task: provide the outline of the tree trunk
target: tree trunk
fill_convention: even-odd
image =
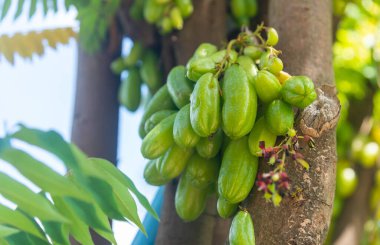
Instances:
[[[72,142],[74,143],[89,156],[104,158],[116,164],[117,150],[118,122],[119,105],[117,95],[119,84],[119,76],[114,75],[110,69],[110,63],[121,54],[121,36],[117,35],[110,36],[107,42],[103,45],[102,49],[95,54],[88,54],[78,45],[77,81],[74,114],[72,129]],[[96,234],[93,234],[94,243],[98,245],[109,244],[106,240]]]
[[[336,142],[335,135],[335,127],[339,114],[340,107],[335,95],[336,91],[333,80],[332,59],[332,21],[331,0],[322,0],[317,2],[310,0],[278,0],[269,2],[269,26],[273,26],[279,32],[280,40],[278,47],[283,52],[281,56],[285,65],[284,69],[294,75],[306,74],[313,79],[318,92],[318,99],[313,105],[300,112],[297,122],[298,132],[315,137],[316,145],[312,150],[305,146],[302,152],[310,165],[309,173],[298,165],[292,162],[287,165],[287,170],[292,182],[291,195],[284,198],[280,207],[276,208],[270,203],[266,203],[263,194],[254,189],[245,204],[252,215],[255,227],[256,244],[262,245],[273,244],[323,244],[329,227],[335,189]],[[258,172],[265,172],[269,170],[268,164],[262,163]]]

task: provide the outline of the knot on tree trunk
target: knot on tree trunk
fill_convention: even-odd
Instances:
[[[308,135],[315,138],[319,138],[323,133],[335,127],[338,121],[341,107],[339,102],[335,95],[335,87],[328,87],[328,91],[334,91],[334,95],[330,96],[321,89],[317,89],[318,94],[318,98],[313,103],[300,113],[300,117],[299,126],[303,134]]]

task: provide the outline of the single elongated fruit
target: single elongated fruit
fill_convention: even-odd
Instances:
[[[170,115],[178,111],[174,110],[161,110],[163,111],[159,111],[150,116],[146,122],[144,128],[146,133],[148,133],[158,124],[164,119],[168,117]]]
[[[216,65],[214,61],[209,57],[203,57],[205,58],[201,58],[193,60],[189,65],[189,67],[187,71],[187,76],[190,80],[195,81],[197,81],[203,75],[207,73],[214,73],[216,70]]]
[[[181,173],[185,168],[193,152],[193,150],[189,148],[183,148],[178,146],[174,144],[160,159],[157,163],[157,169],[161,176],[168,179],[172,179],[179,176]]]
[[[148,162],[145,167],[143,176],[146,182],[151,185],[158,186],[163,185],[170,181],[170,179],[165,178],[158,172],[157,165],[157,161],[160,159],[156,159]]]
[[[265,114],[265,119],[267,127],[272,133],[279,136],[280,135],[285,135],[288,131],[289,129],[293,128],[294,120],[294,114],[291,106],[285,102],[281,100],[275,100],[270,103],[266,109]]]
[[[267,39],[266,44],[269,46],[273,46],[277,44],[279,39],[277,31],[273,28],[268,28],[267,31]]]
[[[127,108],[128,110],[133,112],[137,110],[140,104],[141,98],[141,80],[138,69],[137,68],[133,68],[129,70],[128,75],[121,83],[119,90],[118,97],[120,104],[121,104]]]
[[[238,19],[244,18],[248,17],[247,12],[247,8],[245,0],[231,0],[231,10],[234,17]]]
[[[256,61],[256,60],[260,58],[263,53],[263,51],[259,48],[255,46],[246,46],[248,47],[244,48],[244,55],[245,55]]]
[[[202,137],[206,137],[211,135],[216,132],[219,127],[221,118],[220,111],[220,103],[219,84],[217,78],[211,73],[207,73],[202,76],[198,81],[191,96],[190,112],[190,116],[191,124],[194,130],[198,135]]]
[[[246,8],[247,15],[250,17],[254,17],[257,13],[258,8],[257,4],[257,0],[245,0]]]
[[[271,57],[268,61],[268,62],[267,66],[269,71],[273,74],[276,75],[281,71],[283,70],[283,63],[281,59],[277,57]]]
[[[172,25],[175,29],[180,30],[183,28],[183,18],[181,14],[180,9],[177,7],[173,7],[170,12],[170,18]]]
[[[255,121],[257,109],[257,96],[252,84],[248,82],[248,80],[245,70],[239,65],[235,64],[228,68],[225,73],[223,83],[223,102],[224,100],[222,111],[222,123],[223,131],[232,139],[236,139],[248,134],[251,130]]]
[[[234,245],[255,245],[255,241],[254,228],[251,216],[247,211],[239,211],[235,216],[232,222],[229,233],[229,244]]]
[[[199,47],[195,50],[194,54],[194,58],[198,58],[207,57],[217,52],[218,48],[214,45],[210,43],[203,43],[198,46]]]
[[[237,203],[243,201],[248,195],[253,186],[256,177],[258,166],[258,158],[252,155],[249,150],[248,143],[248,138],[249,137],[245,136],[237,140],[231,141],[227,147],[224,153],[221,167],[218,180],[218,191],[221,196],[231,203]]]
[[[166,17],[163,17],[161,21],[158,24],[158,25],[160,29],[160,34],[163,35],[170,33],[173,29],[173,25],[171,20],[170,18],[165,16]]]
[[[160,87],[162,83],[161,78],[162,80],[162,75],[160,69],[159,71],[158,62],[158,58],[156,54],[152,51],[148,51],[143,55],[142,60],[142,64],[140,70],[140,74],[142,79],[147,85],[151,92],[156,92]]]
[[[176,192],[175,197],[175,205],[176,211],[180,218],[185,221],[192,221],[196,219],[201,215],[205,208],[207,199],[209,192],[209,188],[200,189],[194,186],[187,179],[185,174],[180,179]]]
[[[130,51],[129,55],[123,58],[123,61],[126,67],[131,67],[136,65],[139,59],[141,59],[143,54],[144,48],[141,42],[135,41],[133,44],[133,46]]]
[[[190,116],[190,104],[189,104],[185,106],[177,113],[173,128],[173,134],[174,140],[178,145],[182,147],[186,147],[190,148],[195,146],[198,142],[200,139],[199,135],[195,133],[191,125]]]
[[[243,68],[246,73],[248,80],[251,84],[254,84],[258,71],[258,69],[253,61],[250,57],[246,56],[239,56],[239,57],[237,60],[238,64]]]
[[[144,127],[145,127],[145,123],[148,118],[156,112],[163,110],[172,110],[176,109],[176,107],[170,96],[167,85],[166,84],[162,86],[152,98],[147,105],[145,109],[145,111],[140,122],[139,129],[139,134],[141,138],[145,137],[146,133]]]
[[[205,188],[209,186],[217,181],[219,168],[219,163],[217,158],[207,159],[203,158],[196,153],[191,156],[188,165],[184,173],[187,177],[188,181],[193,185],[198,188]]]
[[[174,143],[172,131],[173,131],[173,126],[176,114],[173,114],[161,121],[157,126],[152,129],[142,141],[141,152],[144,157],[150,159],[154,159],[159,157],[165,153]]]
[[[226,219],[232,216],[237,211],[238,205],[237,203],[233,204],[229,202],[225,199],[223,197],[219,197],[217,201],[217,209],[219,216]]]
[[[182,18],[186,18],[190,16],[193,12],[193,7],[192,0],[175,0],[175,4],[179,7],[181,14],[184,17]]]
[[[210,57],[213,61],[213,62],[217,64],[222,62],[225,57],[227,53],[227,50],[223,49],[211,55]],[[231,64],[236,62],[238,57],[238,53],[236,51],[232,50],[230,50],[228,58]]]
[[[255,87],[259,99],[265,103],[268,103],[280,97],[282,87],[277,77],[268,71],[264,70],[260,70],[256,78]]]
[[[144,13],[144,18],[148,23],[152,24],[158,22],[162,15],[164,11],[165,7],[165,5],[160,4],[155,1],[157,0],[146,0],[144,6],[143,15]]]
[[[186,105],[190,103],[190,96],[192,92],[194,87],[194,83],[188,79],[187,80],[186,73],[186,68],[183,66],[177,66],[172,69],[171,70],[168,75],[167,82],[168,90],[171,97],[178,108],[181,108]]]
[[[208,137],[201,138],[197,144],[196,145],[196,150],[197,152],[201,157],[209,159],[215,157],[218,153],[221,148],[223,140],[223,132],[220,128],[216,133]]]
[[[252,155],[257,156],[258,152],[262,152],[259,146],[260,142],[263,141],[265,142],[265,147],[273,147],[276,141],[277,136],[274,134],[267,128],[266,123],[266,122],[263,116],[261,118],[257,120],[251,132],[250,133],[248,141],[249,145],[249,148]]]
[[[311,79],[305,76],[293,76],[286,80],[283,86],[282,93],[283,100],[292,105],[298,107],[302,109],[306,107],[312,103],[317,97],[314,87],[314,85]]]
[[[122,58],[120,58],[122,57],[118,58],[111,63],[110,67],[113,73],[116,74],[120,74],[127,68],[124,63]]]

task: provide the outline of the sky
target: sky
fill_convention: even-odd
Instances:
[[[28,61],[16,56],[14,67],[0,57],[0,137],[20,123],[40,129],[53,129],[59,132],[66,140],[70,140],[71,121],[73,114],[76,72],[77,43],[72,39],[68,45],[59,45],[56,50],[47,47],[43,57],[33,57],[33,61]],[[158,188],[149,185],[143,180],[144,159],[140,153],[141,140],[138,135],[138,124],[143,112],[141,108],[135,113],[128,113],[125,108],[120,108],[119,135],[119,147],[118,152],[119,168],[133,180],[138,188],[151,202]],[[10,15],[0,23],[0,35],[5,34],[11,35],[16,32],[23,32],[61,27],[72,27],[78,30],[78,24],[75,19],[76,13],[74,9],[66,12],[63,6],[63,1],[59,0],[59,12],[55,14],[50,13],[44,18],[41,8],[37,8],[37,14],[28,22],[27,11],[17,21],[13,21]],[[124,222],[114,222],[114,229],[117,242],[122,245],[130,244],[138,228]],[[44,152],[20,144],[19,147],[31,153],[38,159],[42,160],[55,170],[63,174],[65,170],[55,158]],[[0,161],[0,171],[9,174],[35,191],[39,189],[24,178],[13,168],[5,162]],[[123,52],[127,55],[132,43],[126,38],[123,47]],[[141,220],[147,212],[139,205],[139,213]],[[9,202],[0,196],[0,203],[12,206]],[[14,13],[16,4],[12,5],[10,12]]]

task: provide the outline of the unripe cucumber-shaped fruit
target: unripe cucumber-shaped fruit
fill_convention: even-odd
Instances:
[[[173,7],[170,12],[170,18],[172,25],[175,29],[180,30],[183,28],[183,18],[181,14],[180,9],[177,7]]]
[[[179,7],[181,14],[184,17],[182,18],[186,18],[190,16],[193,12],[193,7],[192,0],[175,0],[175,4]]]
[[[210,43],[203,43],[198,46],[194,53],[194,57],[197,58],[207,57],[217,52],[218,48],[214,45]]]
[[[256,61],[256,60],[260,58],[263,53],[263,52],[260,48],[253,46],[248,46],[244,48],[244,55],[248,56],[252,59]]]
[[[168,75],[167,82],[168,89],[171,97],[178,108],[181,108],[186,105],[189,104],[190,100],[190,96],[192,92],[194,87],[194,83],[188,79],[187,80],[186,73],[186,68],[183,66],[177,66],[172,69],[171,70]]]
[[[189,67],[186,74],[189,79],[193,81],[197,81],[203,75],[207,73],[214,73],[216,70],[216,65],[214,61],[209,57],[205,57],[203,58],[199,58],[192,61],[189,65]]]
[[[225,199],[223,197],[219,197],[217,201],[217,209],[219,216],[225,219],[229,218],[230,217],[237,212],[238,204],[237,203],[233,204],[229,202]]]
[[[246,73],[248,80],[251,84],[254,84],[258,71],[258,69],[253,61],[250,57],[246,56],[239,56],[239,57],[237,60],[238,64],[243,68]]]
[[[177,114],[174,124],[173,129],[173,134],[174,140],[178,145],[182,147],[186,147],[190,148],[195,146],[198,142],[200,139],[199,135],[195,133],[191,125],[190,116],[190,104],[189,104],[185,106],[181,108],[181,109]]]
[[[160,70],[159,69],[158,64],[159,64],[157,55],[152,51],[148,51],[143,55],[142,60],[142,64],[140,70],[140,74],[143,81],[148,87],[151,92],[154,93],[159,89],[162,83],[161,79],[162,75]]]
[[[216,132],[219,127],[221,118],[220,111],[220,103],[219,84],[217,78],[211,73],[207,73],[200,78],[196,84],[190,99],[191,100],[190,109],[190,116],[191,124],[194,130],[199,136],[203,137],[207,137],[211,135]]]
[[[268,71],[264,70],[260,70],[256,78],[255,85],[256,92],[259,99],[265,103],[268,103],[280,97],[282,87],[276,76],[271,73]]]
[[[284,101],[294,106],[298,107],[302,109],[306,107],[312,103],[317,97],[314,87],[314,85],[311,79],[305,76],[293,76],[285,81],[282,91],[282,96]]]
[[[223,83],[223,102],[224,100],[222,111],[222,127],[224,132],[232,139],[237,139],[249,133],[254,125],[257,109],[257,96],[252,84],[248,80],[246,73],[240,65],[234,64],[225,71]]]
[[[198,188],[205,188],[209,186],[217,181],[219,168],[219,163],[217,158],[207,159],[203,158],[196,153],[191,156],[184,174],[189,182],[193,185]]]
[[[223,140],[223,132],[220,128],[216,133],[211,136],[202,138],[199,141],[196,145],[196,150],[198,154],[202,157],[209,159],[214,157],[217,155],[221,148]]]
[[[120,74],[127,68],[124,63],[122,57],[117,58],[116,60],[112,61],[111,65],[110,66],[111,71],[115,74]]]
[[[293,128],[294,120],[294,114],[291,105],[290,105],[285,102],[281,100],[275,100],[270,103],[266,109],[265,114],[265,119],[267,127],[272,133],[279,136],[281,135],[285,135],[288,131],[289,129]]]
[[[176,211],[180,218],[185,221],[192,221],[196,219],[201,215],[205,208],[207,200],[208,195],[210,190],[207,188],[200,189],[194,186],[187,179],[185,174],[180,179],[176,192],[175,197],[175,205]]]
[[[147,105],[145,109],[145,111],[140,122],[139,129],[139,134],[141,138],[145,137],[147,132],[145,132],[145,128],[144,130],[146,120],[152,115],[156,112],[163,110],[174,110],[177,108],[176,107],[170,96],[167,85],[163,85],[151,99]]]
[[[129,70],[128,75],[121,83],[118,94],[118,98],[120,103],[121,104],[127,108],[128,110],[133,112],[137,110],[140,104],[141,98],[141,80],[138,69],[137,68],[133,68]]]
[[[174,179],[172,178],[178,177],[185,168],[190,158],[193,153],[193,149],[189,148],[183,148],[178,146],[174,144],[158,161],[157,164],[157,169],[161,176],[168,179]]]
[[[260,60],[259,65],[260,69],[264,69],[267,68],[268,62],[271,56],[270,52],[263,52],[261,56],[260,55]]]
[[[245,0],[231,0],[231,11],[233,15],[235,18],[248,17],[247,12],[247,8]]]
[[[159,174],[157,167],[157,161],[160,159],[155,159],[150,161],[146,164],[144,171],[144,173],[143,175],[146,182],[151,185],[158,186],[163,185],[170,181],[170,179],[165,178]]]
[[[123,61],[126,67],[131,67],[136,65],[139,59],[141,59],[144,51],[144,48],[141,42],[135,41],[130,51],[129,55],[123,58]]]
[[[279,39],[277,31],[273,28],[268,28],[267,31],[267,39],[266,44],[269,46],[273,46],[277,44]]]
[[[289,73],[282,71],[280,71],[276,76],[281,84],[283,85],[285,82],[286,81],[290,78],[292,77]]]
[[[157,2],[155,3],[162,4],[166,4],[172,1],[170,0],[154,0]]]
[[[159,157],[165,153],[174,143],[173,136],[172,131],[173,133],[173,126],[176,114],[176,113],[171,115],[163,120],[146,135],[142,142],[141,151],[142,155],[146,158],[150,159],[154,159]]]
[[[218,191],[221,196],[231,203],[237,203],[243,201],[248,195],[254,184],[257,172],[258,166],[258,158],[252,155],[249,150],[248,142],[248,138],[249,137],[245,136],[237,140],[231,141],[227,147],[224,153],[221,167],[218,180]]]
[[[267,66],[268,70],[269,71],[273,74],[276,75],[281,71],[283,70],[283,63],[281,59],[277,57],[273,57],[269,58]]]
[[[257,4],[257,0],[245,0],[246,8],[247,8],[246,10],[248,17],[254,17],[257,13],[258,8]]]
[[[268,129],[267,130],[266,122],[263,116],[261,118],[257,120],[249,136],[248,142],[249,144],[249,148],[252,155],[257,156],[258,152],[262,152],[259,146],[260,142],[263,141],[265,142],[265,147],[273,147],[276,141],[277,136],[274,134]]]
[[[148,133],[158,124],[164,119],[168,117],[170,115],[178,111],[174,110],[163,110],[161,111],[156,112],[152,115],[151,115],[145,123],[145,124],[144,128],[146,133]]]
[[[246,211],[239,211],[235,216],[232,222],[229,233],[229,244],[234,245],[255,245],[255,238],[253,222],[250,214]]]
[[[152,24],[158,22],[161,17],[162,17],[165,7],[165,5],[160,4],[155,1],[157,0],[146,0],[144,6],[144,10],[143,15],[144,13],[144,18],[148,23]]]
[[[217,64],[222,62],[224,59],[227,53],[227,50],[223,49],[225,50],[221,50],[211,55],[210,58],[211,58],[213,62]],[[230,50],[228,58],[230,63],[234,63],[236,62],[238,57],[238,53],[236,51],[232,50]]]
[[[172,21],[171,20],[169,17],[163,17],[161,21],[157,23],[159,24],[156,25],[160,28],[160,34],[163,35],[170,33],[173,29]]]

